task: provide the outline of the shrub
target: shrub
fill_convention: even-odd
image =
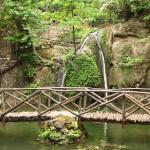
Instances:
[[[97,87],[100,86],[101,82],[101,80],[100,73],[98,69],[95,61],[95,57],[90,55],[80,55],[76,57],[74,57],[70,55],[67,60],[66,63],[66,68],[67,72],[66,83],[65,81],[66,86],[76,87],[81,86],[93,87]]]
[[[29,81],[31,81],[36,74],[36,69],[31,65],[27,65],[27,68],[26,66],[23,72],[25,78]]]

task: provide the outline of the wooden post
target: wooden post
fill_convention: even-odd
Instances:
[[[42,95],[42,91],[40,91],[38,103],[38,124],[41,128],[41,116],[40,118],[41,109]]]
[[[82,98],[83,96],[81,94],[79,101],[79,113],[82,112]],[[77,120],[78,118],[78,126],[82,125],[81,124],[81,116],[79,114]]]
[[[2,73],[3,65],[3,61],[1,65],[0,63],[1,67],[0,65],[0,89],[2,86]]]
[[[81,94],[79,101],[79,112],[83,111],[82,110],[82,96]]]
[[[62,98],[63,97],[59,96],[59,102],[62,102]],[[60,92],[60,96],[62,93],[63,92]]]
[[[87,96],[85,91],[84,93],[84,99],[83,110],[87,109],[86,108],[87,102]]]
[[[122,106],[122,128],[126,127],[125,126],[125,114],[126,116],[125,112],[126,114],[125,109],[125,95],[123,95]]]
[[[5,94],[6,93],[2,92],[2,114],[5,113]],[[6,125],[5,120],[5,116],[3,116],[2,121],[3,126],[5,126]]]
[[[6,93],[2,92],[2,114],[5,113],[5,94]]]
[[[16,107],[17,103],[16,98],[14,104]]]
[[[48,109],[51,105],[51,101],[49,97],[48,98]],[[51,92],[49,92],[50,97],[51,96]]]

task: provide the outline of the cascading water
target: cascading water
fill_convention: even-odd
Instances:
[[[106,63],[103,49],[100,44],[100,39],[99,38],[100,36],[98,35],[102,32],[94,32],[93,35],[97,43],[99,49],[98,53],[99,51],[100,62],[101,70],[104,82],[104,89],[107,90],[108,88],[108,82],[106,70]],[[106,96],[108,96],[108,92],[106,90],[105,95]]]
[[[86,37],[81,46],[79,50],[77,51],[80,52],[81,52],[87,42],[92,38],[94,38],[96,41],[97,45],[99,49],[98,52],[99,52],[100,64],[101,68],[100,68],[102,73],[104,84],[104,89],[107,90],[108,88],[108,82],[106,70],[106,63],[104,55],[104,53],[103,49],[100,44],[100,38],[99,40],[100,34],[103,32],[94,31],[96,32],[91,33],[90,35]],[[108,92],[106,90],[105,95],[106,96],[108,96]]]
[[[91,37],[91,35],[90,35],[86,37],[82,43],[81,47],[78,49],[78,52],[82,53],[80,52],[82,52],[84,47],[87,42]]]
[[[62,79],[60,85],[60,87],[64,87],[66,76],[66,72],[65,68],[63,68]]]
[[[63,68],[62,73],[62,78],[60,83],[60,87],[64,87],[65,83],[66,75],[67,75],[66,70],[67,69]],[[59,100],[60,103],[62,99],[60,95]],[[60,92],[60,94],[61,94],[61,93]]]

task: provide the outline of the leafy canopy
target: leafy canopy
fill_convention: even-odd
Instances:
[[[44,25],[47,25],[47,20],[49,17],[48,13],[42,11],[43,4],[41,0],[3,0],[1,5],[2,5],[1,13],[0,18],[0,22],[1,26],[0,27],[3,28],[7,26],[8,30],[11,30],[8,33],[7,39],[15,43],[23,44],[24,43],[28,45],[33,45],[33,44],[37,45],[39,41],[39,33],[41,33],[46,26]]]
[[[51,3],[50,7],[49,5],[49,10],[51,13],[51,18],[57,20],[58,20],[63,24],[69,26],[73,26],[73,25],[77,27],[78,26],[82,24],[85,24],[90,22],[94,20],[99,14],[99,0],[64,0],[53,0]]]

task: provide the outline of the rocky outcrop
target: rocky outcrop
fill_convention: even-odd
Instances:
[[[2,76],[2,80],[1,87],[8,87],[6,88],[11,87],[22,87],[27,83],[25,83],[26,81],[24,80],[22,68],[21,66],[16,66],[18,67],[15,67],[4,74]]]
[[[150,87],[150,41],[150,30],[147,26],[146,23],[140,21],[136,19],[132,19],[124,24],[122,23],[106,28],[103,30],[102,41],[101,41],[105,50],[106,56],[109,63],[110,64],[109,77],[110,86],[113,87]]]

